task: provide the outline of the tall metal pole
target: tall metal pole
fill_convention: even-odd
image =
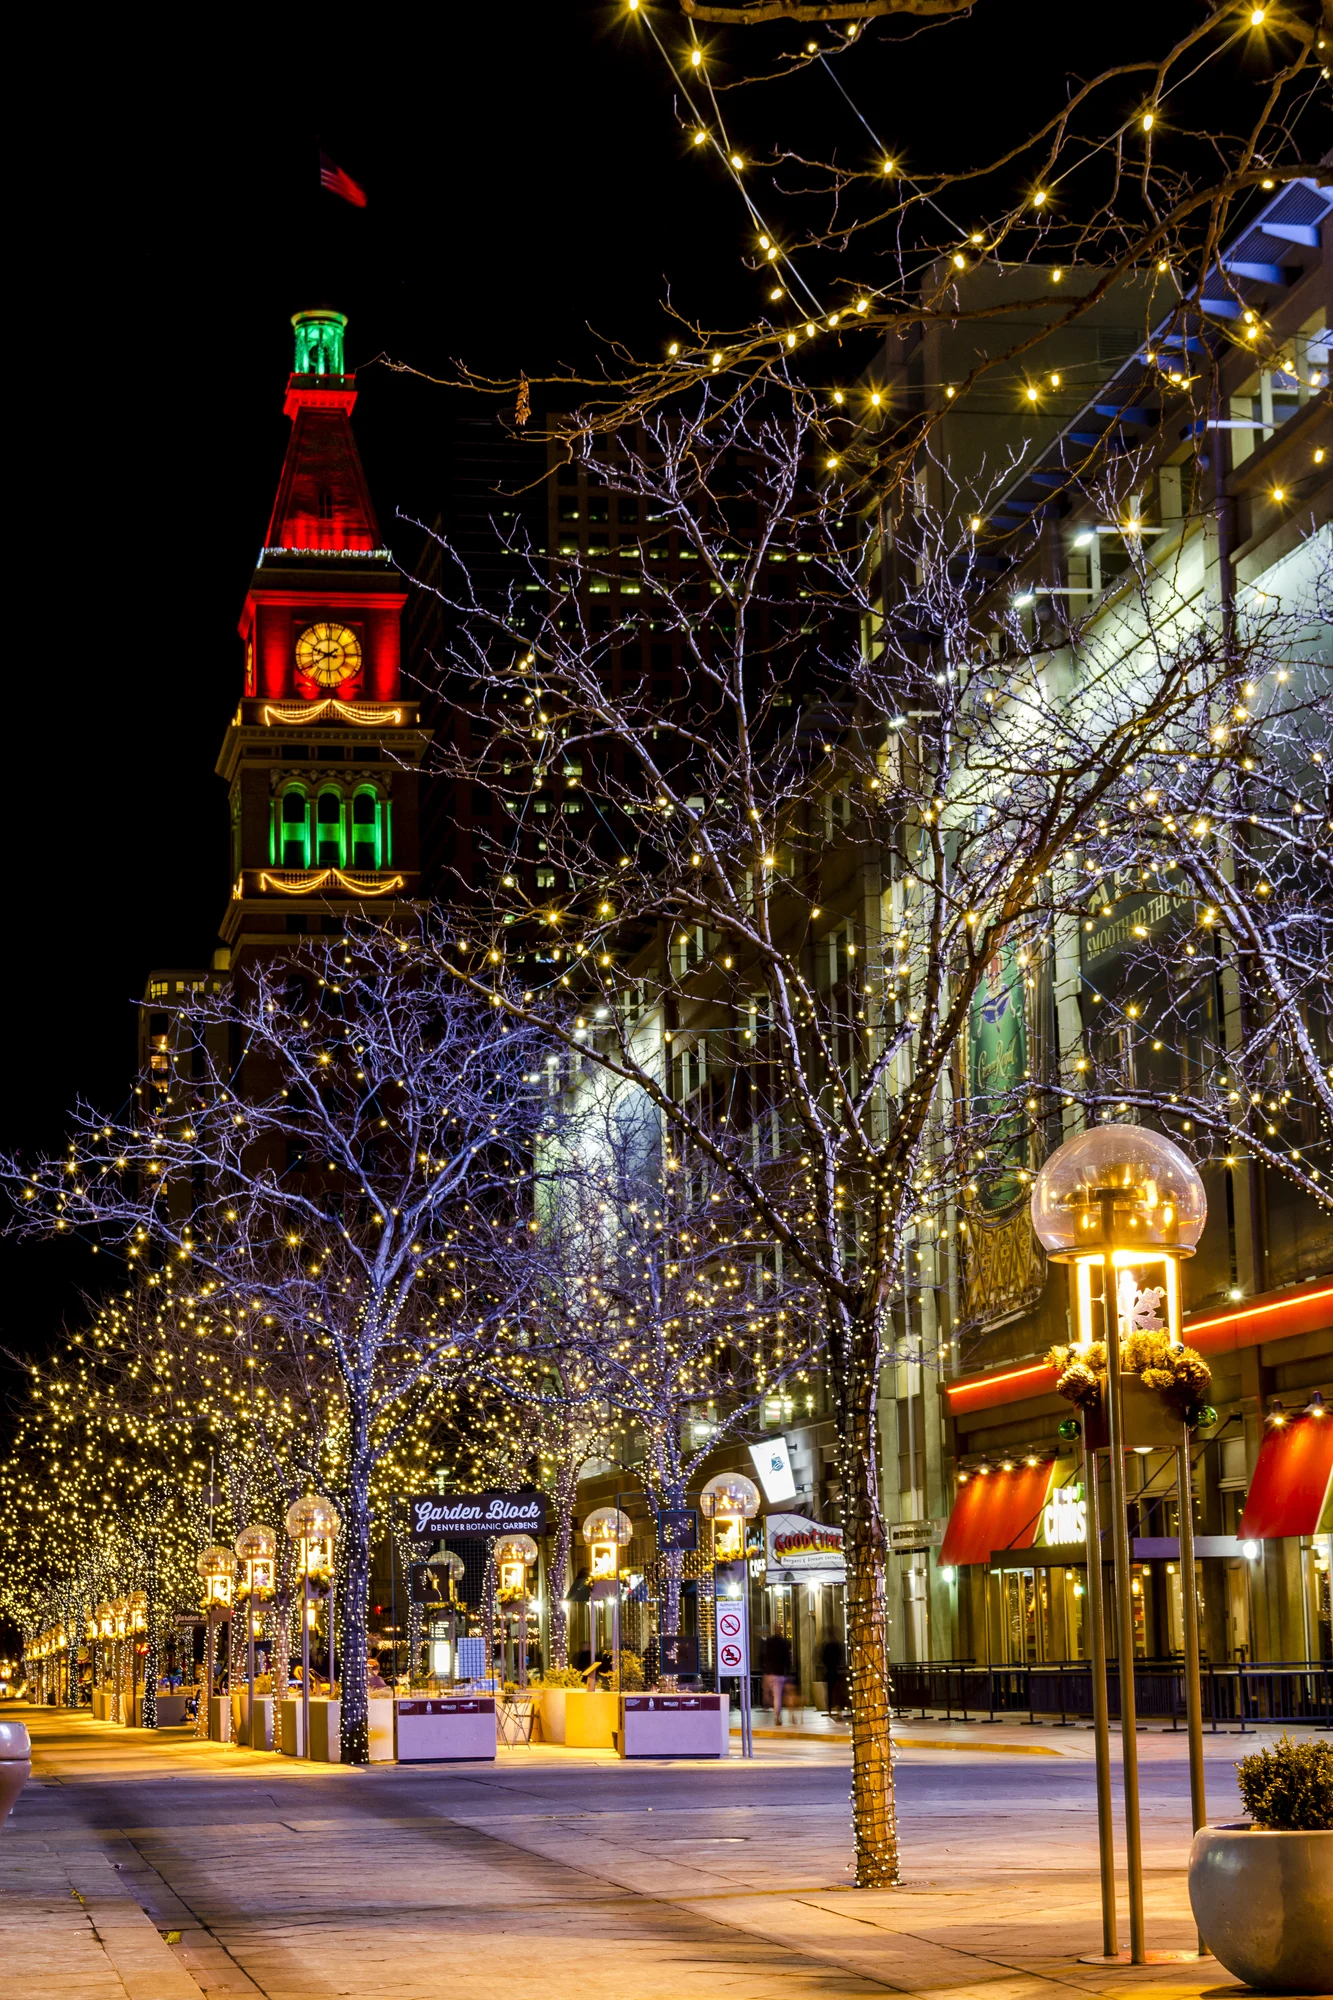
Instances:
[[[303,1538],[302,1545],[303,1575],[302,1580],[302,1754],[307,1760],[312,1758],[310,1734],[310,1659],[309,1626],[310,1597],[309,1586],[309,1558],[307,1545]]]
[[[1189,1430],[1182,1425],[1182,1437],[1176,1448],[1184,1658],[1192,1822],[1195,1834],[1206,1822],[1207,1811],[1204,1763],[1194,1539],[1192,1476]],[[1208,1950],[1201,1934],[1198,1941],[1200,1954]]]
[[[248,1681],[247,1744],[253,1751],[255,1728],[256,1674],[254,1606],[254,1563],[249,1563],[251,1575],[250,1586],[247,1592],[247,1677]]]
[[[613,1618],[613,1664],[617,1691],[622,1691],[621,1676],[621,1580],[620,1506],[621,1496],[618,1490],[615,1497],[616,1515],[615,1563],[616,1567]]]
[[[751,1694],[751,1676],[748,1556],[745,1545],[745,1529],[743,1524],[741,1533],[742,1547],[741,1569],[742,1573],[741,1600],[744,1634],[744,1672],[741,1683],[741,1717],[742,1757],[753,1758],[753,1728]]]
[[[1090,1640],[1103,1936],[1103,1953],[1112,1960],[1118,1956],[1118,1925],[1113,1828],[1105,1624],[1099,1486],[1097,1456],[1089,1441],[1091,1414],[1083,1412],[1083,1455],[1086,1492],[1088,1614],[1091,1627]]]
[[[215,1666],[215,1607],[210,1600],[207,1613],[206,1668],[204,1695],[204,1727],[202,1733],[207,1740],[211,1735],[211,1711]]]
[[[1103,1265],[1103,1304],[1107,1357],[1107,1408],[1120,1696],[1125,1829],[1130,1920],[1131,1964],[1147,1964],[1136,1730],[1135,1662],[1126,1484],[1125,1477],[1119,1315],[1115,1267],[1108,1256]]]

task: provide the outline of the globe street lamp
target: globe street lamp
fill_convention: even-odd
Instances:
[[[619,1507],[609,1505],[592,1510],[583,1522],[582,1533],[589,1546],[590,1566],[590,1652],[594,1666],[596,1659],[596,1612],[592,1607],[601,1602],[610,1602],[612,1609],[612,1655],[618,1683],[620,1666],[620,1552],[632,1540],[633,1530],[631,1519]]]
[[[104,1600],[97,1605],[95,1613],[97,1644],[94,1651],[94,1685],[105,1689],[107,1669],[107,1643],[111,1640],[114,1630],[114,1617],[111,1603]],[[99,1665],[103,1678],[99,1683],[98,1676]]]
[[[276,1534],[264,1524],[254,1523],[244,1529],[235,1541],[235,1552],[242,1565],[241,1589],[246,1601],[247,1615],[247,1662],[248,1706],[245,1739],[250,1748],[254,1749],[255,1683],[255,1601],[266,1602],[272,1598],[275,1578]]]
[[[1032,1226],[1051,1260],[1070,1264],[1079,1349],[1103,1342],[1106,1356],[1106,1443],[1109,1460],[1132,1964],[1147,1964],[1137,1755],[1132,1581],[1127,1509],[1121,1346],[1133,1332],[1163,1326],[1173,1344],[1180,1343],[1179,1260],[1193,1255],[1206,1220],[1208,1202],[1200,1175],[1183,1151],[1163,1135],[1138,1127],[1103,1124],[1060,1145],[1038,1173],[1031,1199]],[[1104,1956],[1117,1959],[1117,1949],[1096,1444],[1090,1438],[1090,1412],[1084,1411],[1084,1452],[1092,1473],[1088,1480],[1088,1586],[1092,1641],[1104,1942]],[[1191,1474],[1187,1433],[1182,1423],[1176,1449],[1187,1702],[1195,1830],[1204,1813]]]
[[[143,1657],[146,1665],[147,1653],[146,1639],[149,1605],[147,1591],[137,1590],[129,1594],[127,1604],[130,1657],[130,1724],[135,1725],[136,1715],[140,1715],[138,1686],[139,1676],[140,1642],[144,1645]],[[144,1696],[146,1700],[147,1688],[145,1672]],[[145,1720],[142,1726],[149,1726]]]
[[[516,1600],[519,1606],[516,1648],[517,1683],[522,1689],[527,1687],[527,1645],[528,1571],[538,1560],[538,1547],[534,1539],[526,1533],[515,1533],[504,1537],[496,1543],[495,1554],[501,1600],[507,1604]],[[505,1622],[508,1627],[508,1612],[506,1608]]]
[[[313,1757],[310,1736],[310,1653],[311,1581],[327,1582],[329,1594],[329,1641],[330,1693],[333,1685],[333,1560],[335,1539],[340,1527],[340,1518],[331,1500],[309,1492],[289,1506],[285,1518],[286,1533],[296,1546],[302,1584],[302,1749],[307,1760]]]
[[[718,1677],[735,1677],[739,1685],[742,1747],[742,1757],[753,1756],[752,1719],[750,1693],[750,1635],[748,1570],[745,1559],[745,1524],[759,1512],[760,1498],[757,1486],[744,1473],[730,1472],[714,1475],[700,1492],[700,1511],[713,1525],[713,1576]],[[718,1566],[736,1564],[740,1567],[739,1586],[732,1585],[726,1600],[719,1593]],[[726,1629],[739,1615],[739,1629],[733,1634]],[[739,1608],[731,1601],[738,1596]]]
[[[195,1732],[205,1737],[211,1734],[211,1705],[214,1689],[216,1624],[230,1617],[235,1583],[235,1559],[232,1549],[213,1544],[197,1557],[196,1566],[201,1581],[203,1602],[206,1618],[206,1675],[203,1711],[204,1725]]]

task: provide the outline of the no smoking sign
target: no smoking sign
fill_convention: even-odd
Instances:
[[[724,1675],[744,1675],[747,1670],[747,1652],[745,1622],[743,1610],[735,1606],[719,1604],[717,1614],[717,1647],[718,1673]]]

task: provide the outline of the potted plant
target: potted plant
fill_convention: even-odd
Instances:
[[[1207,1396],[1212,1376],[1205,1359],[1188,1346],[1173,1343],[1165,1329],[1154,1327],[1131,1333],[1122,1340],[1120,1350],[1125,1437],[1127,1442],[1171,1449],[1177,1441],[1181,1422],[1191,1429],[1210,1419]],[[1107,1354],[1104,1342],[1096,1342],[1087,1347],[1056,1346],[1047,1354],[1047,1362],[1058,1370],[1057,1392],[1093,1418],[1095,1426],[1104,1419]]]
[[[1243,1758],[1237,1765],[1239,1789],[1251,1822],[1204,1827],[1195,1835],[1189,1862],[1189,1892],[1195,1919],[1208,1949],[1229,1972],[1262,1991],[1312,1994],[1328,1991],[1333,1981],[1333,1745],[1326,1740],[1297,1743],[1284,1735],[1275,1748]]]

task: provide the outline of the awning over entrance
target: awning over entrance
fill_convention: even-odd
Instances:
[[[1264,1438],[1237,1531],[1239,1539],[1253,1541],[1314,1534],[1320,1530],[1328,1505],[1333,1478],[1333,1416],[1300,1416],[1270,1427]]]
[[[955,1567],[976,1563],[989,1563],[993,1550],[1031,1548],[1038,1529],[1054,1469],[1054,1460],[1032,1467],[1022,1466],[1008,1472],[1001,1469],[973,1474],[958,1491],[937,1560],[940,1564]]]

